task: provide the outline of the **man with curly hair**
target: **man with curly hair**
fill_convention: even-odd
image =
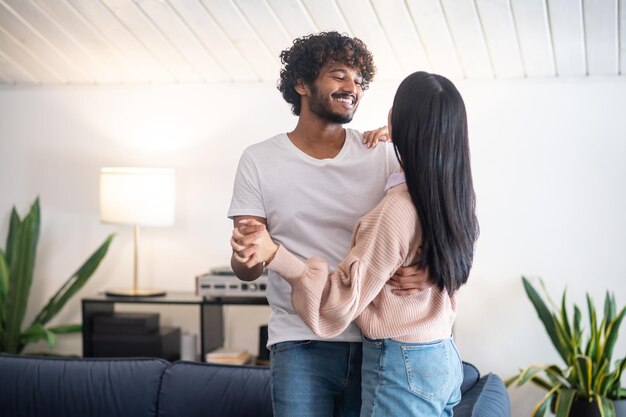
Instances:
[[[376,71],[371,54],[361,40],[332,32],[325,32],[296,39],[291,47],[281,53],[282,68],[278,88],[298,119],[295,129],[287,134],[282,133],[246,149],[240,159],[228,216],[235,221],[231,245],[243,236],[237,228],[239,220],[253,218],[265,224],[273,240],[303,259],[318,256],[328,260],[333,270],[348,252],[353,229],[359,218],[374,208],[384,195],[385,184],[392,173],[400,169],[392,146],[371,146],[387,131],[383,129],[374,132],[366,144],[360,132],[341,126],[351,121],[362,97]],[[354,323],[343,333],[330,340],[317,337],[297,315],[291,303],[291,286],[270,270],[267,297],[271,307],[268,342],[271,353],[273,407],[275,417],[304,417],[359,416],[361,400],[361,333]],[[397,294],[410,294],[427,284],[425,275],[410,269],[400,271],[393,281]],[[258,278],[262,272],[262,265],[249,269],[243,264],[246,260],[233,251],[231,264],[238,278],[248,281]]]

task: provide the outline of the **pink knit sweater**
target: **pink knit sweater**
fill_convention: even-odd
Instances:
[[[456,314],[456,299],[434,286],[409,296],[397,296],[392,294],[390,286],[385,285],[399,267],[413,264],[421,242],[421,230],[416,211],[404,182],[388,190],[383,200],[356,225],[352,239],[350,252],[333,273],[329,273],[326,261],[316,257],[303,261],[281,246],[268,266],[289,282],[292,287],[292,303],[297,313],[313,332],[321,337],[330,338],[340,334],[354,319],[365,336],[373,339],[390,338],[403,342],[425,342],[449,337]]]

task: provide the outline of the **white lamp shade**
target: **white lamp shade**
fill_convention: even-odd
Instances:
[[[145,226],[166,226],[174,224],[175,212],[175,177],[174,170],[170,169],[138,168],[101,168],[100,179],[100,220],[105,223],[126,224]]]

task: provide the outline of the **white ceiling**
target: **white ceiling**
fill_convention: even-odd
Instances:
[[[290,45],[293,38],[313,32],[336,30],[361,38],[372,51],[379,71],[376,79],[397,79],[416,70],[432,71],[454,78],[478,79],[577,76],[623,76],[626,71],[626,0],[0,0],[0,85],[195,83],[274,81],[278,78],[280,51]]]

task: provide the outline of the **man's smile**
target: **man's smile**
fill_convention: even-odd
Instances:
[[[353,109],[355,104],[356,104],[356,97],[351,95],[346,95],[338,96],[334,95],[333,94],[332,99],[341,103],[343,103],[343,106],[348,109]]]

